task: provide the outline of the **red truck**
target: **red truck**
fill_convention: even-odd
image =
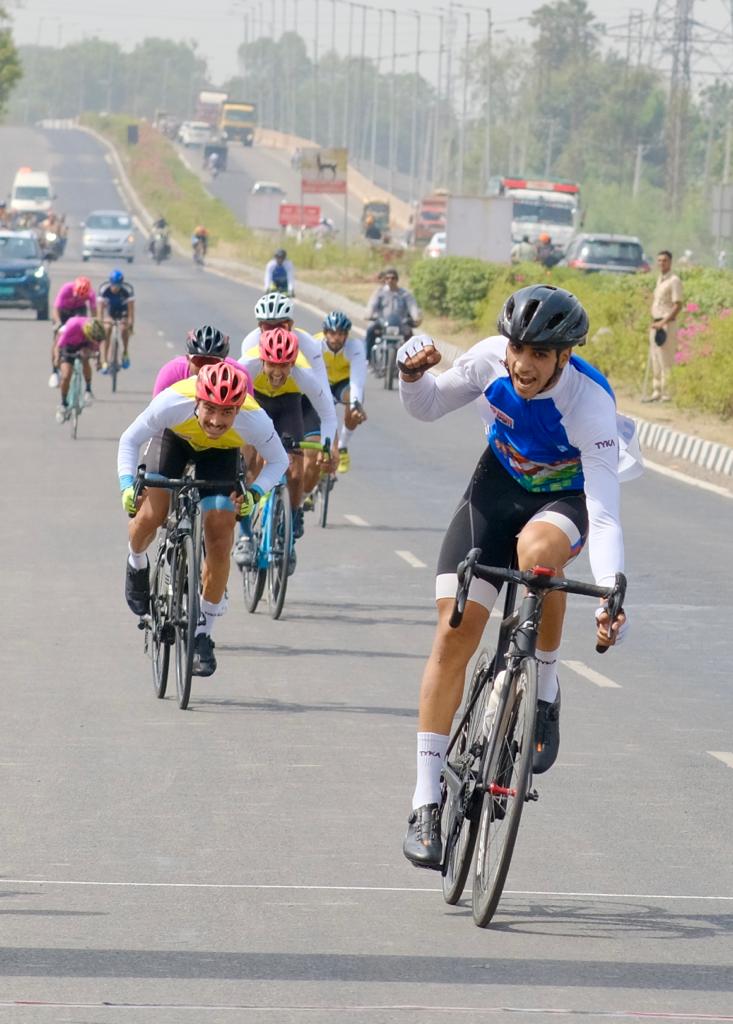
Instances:
[[[414,244],[426,244],[435,233],[446,230],[446,221],[447,207],[449,194],[447,190],[436,189],[433,193],[422,198],[417,204],[413,218],[413,225],[412,236]]]

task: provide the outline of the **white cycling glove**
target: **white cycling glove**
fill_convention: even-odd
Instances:
[[[620,626],[616,635],[615,646],[621,645],[624,641],[628,633],[630,623],[629,622],[628,614],[624,608],[625,621]],[[595,611],[596,622],[598,623],[602,614],[606,611],[605,606],[599,606]]]
[[[419,335],[415,335],[401,345],[397,352],[397,359],[398,365],[407,359],[412,357],[425,348],[436,347],[433,339],[424,333]]]

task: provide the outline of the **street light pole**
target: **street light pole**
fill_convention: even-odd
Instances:
[[[315,0],[315,23],[314,42],[313,75],[312,79],[313,87],[312,109],[311,120],[311,138],[314,144],[316,143],[318,112],[318,87],[319,83],[318,68],[318,42],[319,0]]]
[[[421,12],[413,11],[417,24],[414,80],[411,129],[409,202],[413,203],[415,180],[417,172],[416,159],[418,89],[420,74]]]
[[[331,50],[330,73],[329,101],[328,116],[328,145],[332,147],[335,143],[334,137],[335,129],[335,90],[336,86],[335,69],[335,43],[336,21],[336,0],[331,0],[332,11],[331,28]]]
[[[485,111],[485,123],[483,169],[483,191],[487,194],[491,175],[491,118],[492,114],[491,91],[492,57],[492,14],[491,9],[487,9],[487,52],[485,68],[485,85],[484,89]]]
[[[397,13],[395,9],[386,9],[391,13],[393,22],[392,31],[392,51],[391,74],[390,103],[389,148],[389,166],[388,191],[393,195],[394,189],[394,176],[396,157],[396,45],[396,29]]]
[[[439,41],[436,97],[434,110],[433,141],[431,172],[431,184],[434,190],[438,178],[441,141],[440,122],[440,112],[442,77],[445,17],[441,13],[439,19],[440,26],[439,31]]]
[[[348,35],[347,54],[345,68],[346,72],[345,77],[345,83],[343,113],[342,130],[341,134],[342,138],[342,144],[351,152],[350,139],[349,111],[350,103],[351,61],[352,51],[353,29],[353,17],[355,4],[349,2],[349,14]]]
[[[378,107],[378,101],[382,40],[383,9],[378,8],[378,32],[377,53],[373,87],[372,117],[371,134],[371,175],[372,181],[376,182],[376,138]]]
[[[471,14],[465,10],[464,15],[466,22],[466,33],[464,55],[463,88],[462,93],[462,108],[460,133],[458,184],[458,193],[463,195],[464,187],[466,136],[467,103],[468,91],[468,73],[470,42]]]

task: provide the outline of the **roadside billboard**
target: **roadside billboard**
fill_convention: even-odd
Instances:
[[[300,166],[301,174],[301,193],[328,193],[345,194],[347,190],[347,175],[348,153],[346,148],[315,148],[302,150]]]
[[[283,227],[289,226],[313,228],[319,224],[321,217],[321,208],[317,205],[303,205],[291,203],[281,203],[279,210],[279,224]]]

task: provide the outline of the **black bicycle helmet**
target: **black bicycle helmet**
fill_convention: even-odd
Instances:
[[[525,287],[512,294],[506,301],[497,321],[497,327],[500,333],[512,341],[534,347],[561,350],[586,343],[588,329],[588,318],[585,310],[577,298],[570,292],[550,285],[541,284]]]
[[[208,356],[224,358],[229,354],[229,337],[213,326],[205,325],[189,332],[187,338],[187,353],[191,356]]]

